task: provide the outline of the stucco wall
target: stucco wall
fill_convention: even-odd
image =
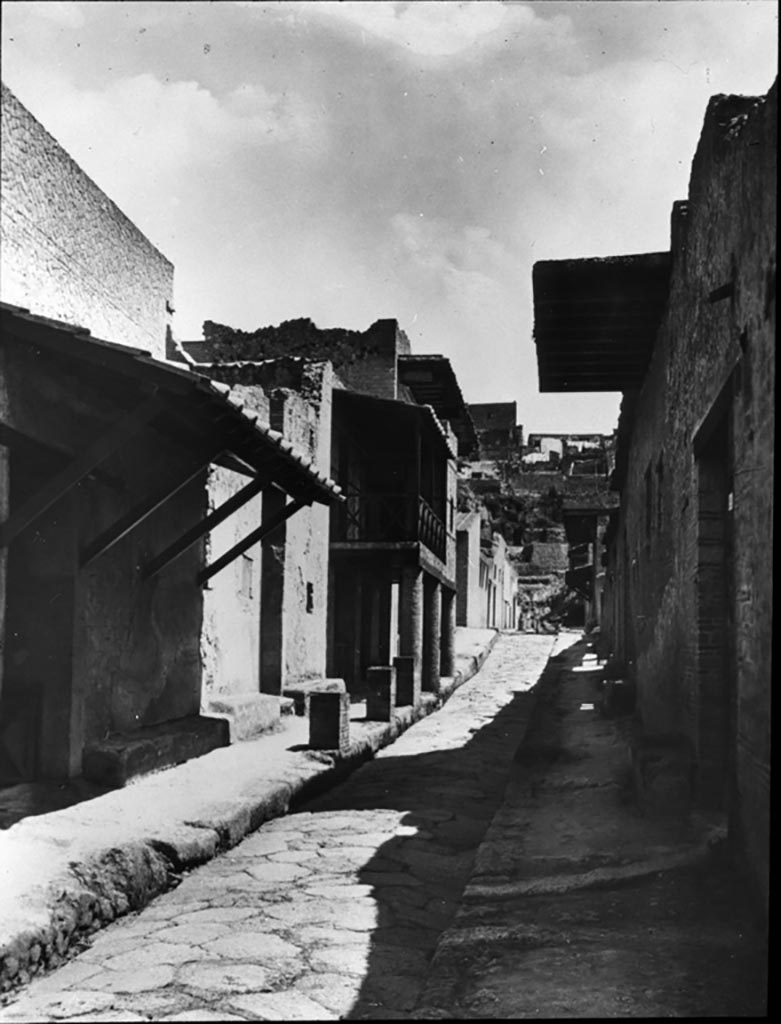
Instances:
[[[96,337],[149,350],[158,358],[164,358],[166,333],[173,290],[173,266],[98,187],[3,84],[2,93],[2,212],[0,218],[0,295],[3,301],[27,308],[37,314],[88,328]]]
[[[457,531],[457,625],[478,628],[485,625],[485,601],[480,585],[480,513],[474,513],[465,520],[460,520]]]
[[[231,385],[235,395],[245,407],[257,411],[261,421],[269,423],[321,471],[330,474],[331,420],[333,373],[330,363],[310,363],[296,357],[255,363],[216,364],[208,369],[213,377]],[[256,693],[259,689],[261,655],[264,639],[261,630],[261,576],[264,553],[258,543],[212,578],[204,597],[204,627],[201,647],[204,665],[204,701],[219,695]],[[285,524],[283,551],[281,657],[283,681],[325,676],[329,512],[326,506],[315,504],[299,509]],[[264,499],[259,495],[210,533],[208,559],[214,560],[260,525]],[[212,468],[209,478],[210,506],[216,507],[243,487],[248,479],[224,468]]]
[[[288,521],[285,554],[285,590],[283,604],[285,625],[284,672],[287,680],[323,677],[326,673],[327,606],[328,594],[329,509],[321,504],[314,504],[300,510]],[[302,391],[289,391],[285,397],[283,434],[301,451],[311,459],[318,470],[328,474],[330,470],[333,370],[330,363],[313,363],[307,365],[302,378]]]
[[[703,757],[703,720],[709,699],[701,666],[711,641],[698,604],[698,579],[704,571],[700,533],[700,479],[694,437],[718,405],[732,424],[734,535],[732,606],[724,610],[734,648],[735,696],[735,823],[757,881],[767,894],[772,610],[772,524],[775,349],[776,201],[776,88],[764,99],[713,97],[692,168],[687,217],[675,234],[670,298],[649,370],[637,402],[622,500],[625,527],[611,553],[612,589],[628,584],[623,600],[628,657],[635,662],[640,712],[649,731],[686,731]],[[713,643],[721,642],[715,620]],[[617,607],[614,593],[607,607]]]
[[[207,706],[209,700],[221,696],[259,693],[260,653],[260,588],[261,550],[258,542],[213,577],[204,590],[204,614],[201,638],[201,654],[203,666],[203,705]],[[207,535],[206,550],[208,562],[213,562],[260,525],[262,513],[262,495],[258,494]],[[209,469],[207,487],[209,512],[219,507],[249,482],[247,477],[222,467],[213,466]]]

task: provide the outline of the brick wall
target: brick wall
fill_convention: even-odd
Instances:
[[[677,207],[670,298],[644,385],[637,398],[622,497],[624,524],[610,553],[608,603],[616,647],[621,649],[621,620],[626,628],[626,655],[634,664],[641,717],[648,732],[686,732],[698,749],[700,800],[728,807],[736,834],[762,892],[767,895],[769,824],[770,677],[772,626],[772,514],[775,358],[776,87],[763,99],[715,97],[710,102],[691,174],[688,208]]]
[[[3,301],[29,309],[36,314],[86,327],[98,338],[150,350],[157,358],[164,358],[169,305],[173,294],[173,266],[108,198],[6,87],[2,86],[2,214],[0,218],[0,293]]]

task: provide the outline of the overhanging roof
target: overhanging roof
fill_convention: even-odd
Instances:
[[[668,296],[671,260],[669,251],[626,256],[537,262],[532,269],[535,319],[534,334],[537,351],[540,391],[547,392],[623,391],[641,387]]]
[[[148,352],[93,338],[87,329],[35,315],[24,309],[0,302],[3,338],[6,342],[26,344],[51,362],[66,369],[81,368],[84,378],[99,387],[102,394],[115,402],[118,414],[126,412],[152,393],[158,395],[160,410],[153,420],[153,427],[185,447],[201,447],[206,443],[217,445],[256,474],[279,486],[297,500],[326,503],[341,499],[340,488],[312,465],[309,460],[293,451],[292,446],[280,433],[257,421],[257,413],[243,408],[228,385],[214,382],[192,371],[155,360]],[[218,456],[213,461],[222,462],[225,458]]]
[[[392,399],[381,398],[343,389],[337,389],[333,391],[334,401],[334,408],[351,409],[368,418],[369,422],[387,427],[396,422],[412,422],[416,420],[427,423],[432,431],[441,441],[449,455],[455,459],[457,453],[451,450],[451,441],[441,423],[433,407],[429,405],[418,405]]]
[[[441,355],[399,355],[397,364],[400,384],[406,386],[420,405],[431,405],[440,421],[449,421],[458,441],[458,454],[465,457],[477,449],[478,440],[473,419],[465,402],[449,359]]]

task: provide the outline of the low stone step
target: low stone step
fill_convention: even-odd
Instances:
[[[195,715],[141,729],[127,734],[116,734],[84,751],[82,773],[85,779],[115,788],[123,787],[133,778],[179,764],[230,744],[229,725],[226,719]]]
[[[230,726],[230,737],[232,743],[253,738],[271,730],[278,724],[281,712],[281,698],[275,695],[259,693],[225,694],[210,700],[207,706],[208,713],[226,717]]]

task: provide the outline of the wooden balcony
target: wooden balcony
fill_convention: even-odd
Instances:
[[[424,544],[441,562],[446,560],[446,530],[445,523],[421,496],[392,493],[351,494],[348,490],[345,502],[332,511],[331,542],[380,543],[418,542]]]

